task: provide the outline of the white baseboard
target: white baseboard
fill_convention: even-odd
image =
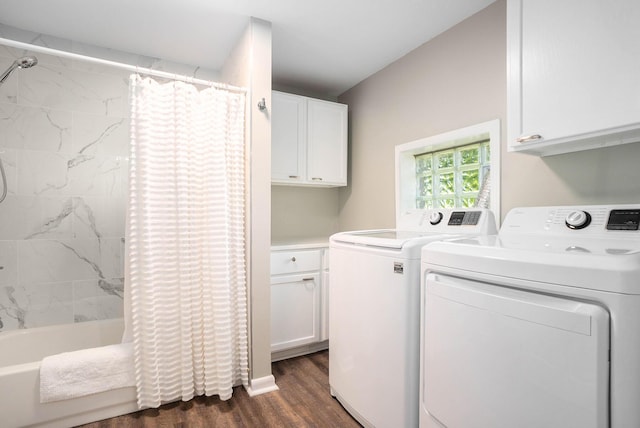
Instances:
[[[254,379],[250,379],[249,384],[244,386],[249,396],[251,397],[270,392],[279,390],[278,386],[276,385],[274,375],[271,375],[260,378]]]
[[[324,340],[326,341],[319,342],[279,351],[272,352],[271,354],[272,362],[274,362],[299,356],[305,355],[328,349],[329,348],[329,344],[328,340]]]

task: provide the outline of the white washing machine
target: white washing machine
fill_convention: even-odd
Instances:
[[[418,426],[420,250],[427,242],[459,236],[496,233],[494,217],[490,211],[481,209],[467,210],[420,210],[407,213],[398,218],[397,229],[344,232],[333,235],[330,240],[330,290],[329,377],[331,392],[352,415],[365,427],[389,428],[409,428]]]
[[[429,244],[422,249],[420,427],[441,428],[628,428],[640,426],[640,205],[518,208],[509,212],[497,236],[462,239]]]

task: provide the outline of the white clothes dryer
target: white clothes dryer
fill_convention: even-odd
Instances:
[[[619,428],[640,427],[640,205],[536,207],[514,209],[509,212],[497,236],[468,238],[432,243],[422,249],[420,427],[439,428]]]
[[[398,229],[392,229],[346,232],[333,235],[330,240],[330,290],[329,377],[331,392],[364,427],[391,428],[418,427],[420,250],[423,245],[432,241],[457,237],[496,233],[494,217],[490,211],[482,209],[468,210],[420,210],[407,213],[398,220]]]

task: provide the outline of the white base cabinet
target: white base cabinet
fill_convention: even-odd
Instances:
[[[274,352],[320,341],[320,303],[321,299],[319,273],[309,274],[282,275],[271,279],[271,349]]]
[[[621,0],[613,2],[602,0],[507,0],[508,71],[508,149],[512,151],[541,155],[550,155],[640,141],[640,25],[640,2],[636,0]]]
[[[273,91],[271,116],[272,130],[272,184],[321,187],[338,187],[347,185],[347,120],[348,114],[346,105],[302,96]]]
[[[328,277],[328,264],[324,263],[328,249],[315,247],[310,249],[272,250],[271,257],[271,343],[272,359],[280,359],[316,351],[327,347],[328,331],[328,282],[325,282]]]

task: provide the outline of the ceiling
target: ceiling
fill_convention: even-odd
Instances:
[[[274,85],[303,89],[309,92],[337,96],[427,41],[487,6],[495,0],[107,0],[1,0],[0,5],[0,23],[23,29],[95,45],[211,69],[219,70],[252,16],[272,22],[273,76]]]

